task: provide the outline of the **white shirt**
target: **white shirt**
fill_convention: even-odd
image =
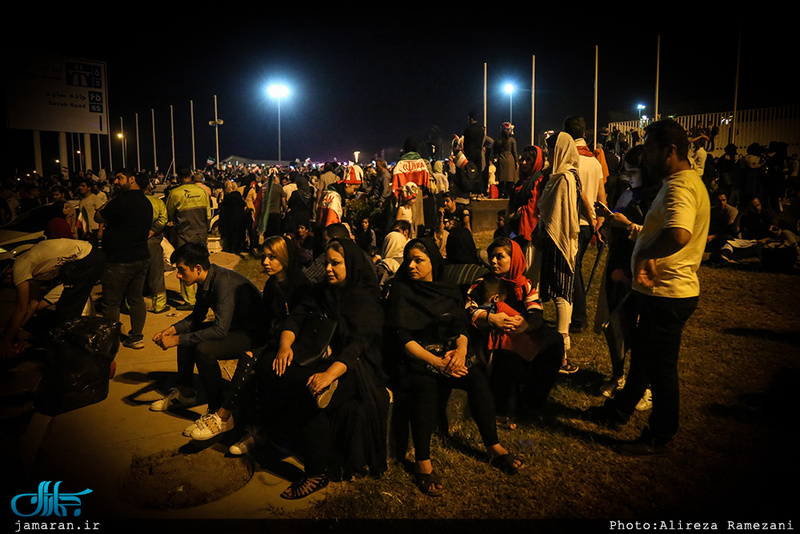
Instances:
[[[636,258],[640,250],[647,247],[656,240],[663,230],[669,228],[681,228],[691,233],[690,241],[676,253],[664,258],[656,259],[656,275],[652,289],[643,286],[634,280],[632,286],[634,290],[644,294],[674,298],[694,297],[699,295],[699,281],[696,273],[700,266],[705,249],[710,219],[710,202],[708,192],[696,170],[692,169],[673,174],[665,180],[646,215],[643,227],[639,232],[632,256],[631,265],[635,269]]]
[[[595,201],[598,201],[598,195],[600,187],[604,185],[603,172],[602,166],[596,157],[580,155],[579,161],[578,172],[581,182],[581,187],[590,205],[592,216],[596,216],[594,208]],[[587,146],[585,139],[580,138],[575,140],[576,147]],[[586,220],[584,216],[580,214],[579,221],[580,225],[585,226],[590,224],[590,221]]]
[[[47,239],[38,243],[17,258],[13,268],[13,279],[15,286],[29,280],[46,281],[54,279],[58,274],[62,266],[70,262],[84,258],[91,252],[92,246],[89,242],[80,240],[60,238],[62,239]]]

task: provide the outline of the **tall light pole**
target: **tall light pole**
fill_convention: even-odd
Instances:
[[[289,90],[287,86],[280,84],[273,84],[267,87],[268,96],[277,99],[278,107],[278,158],[279,164],[282,160],[281,149],[281,128],[280,121],[281,99],[289,95]]]
[[[509,94],[509,104],[510,108],[509,117],[509,123],[513,123],[513,93],[515,88],[512,83],[507,83],[504,87],[504,91]]]

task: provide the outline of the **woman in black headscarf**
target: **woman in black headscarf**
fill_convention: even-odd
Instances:
[[[302,174],[297,176],[295,181],[297,188],[290,196],[288,202],[289,229],[294,232],[299,225],[309,228],[314,209],[315,196],[306,175]]]
[[[236,188],[235,182],[231,181],[226,181],[224,185],[224,195],[222,200],[219,205],[219,229],[222,246],[222,251],[238,254],[244,250],[246,245],[247,219],[246,206],[245,201],[241,194]]]
[[[469,229],[459,226],[455,226],[449,230],[445,247],[445,264],[443,277],[462,288],[462,294],[465,294],[466,288],[474,281],[488,272],[488,267],[479,254],[472,233]]]
[[[377,280],[366,256],[352,240],[334,239],[326,246],[327,282],[314,286],[283,324],[278,351],[273,363],[276,404],[272,413],[283,419],[281,427],[295,431],[304,457],[305,475],[289,487],[281,496],[288,499],[302,498],[326,486],[330,476],[333,480],[358,474],[381,475],[386,469],[386,426],[389,402],[380,352],[383,316]],[[304,336],[303,323],[310,315],[319,312],[336,321],[336,330],[329,344],[330,355],[316,363],[303,366],[294,363],[295,340]]]
[[[442,494],[442,481],[434,471],[430,458],[430,440],[436,422],[438,392],[439,388],[459,388],[467,391],[470,410],[494,465],[510,474],[515,473],[522,465],[520,460],[508,452],[498,441],[493,401],[484,366],[476,361],[470,349],[467,318],[461,293],[456,286],[442,280],[444,263],[433,240],[423,238],[410,241],[404,251],[404,260],[392,285],[387,322],[390,345],[402,348],[396,366],[400,384],[410,401],[410,416],[417,468],[417,485],[423,493],[433,496]]]

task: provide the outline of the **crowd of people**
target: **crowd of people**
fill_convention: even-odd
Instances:
[[[45,239],[5,266],[17,289],[17,304],[0,346],[4,359],[19,350],[18,334],[37,311],[55,303],[59,323],[93,313],[91,287],[101,283],[100,315],[117,323],[124,304],[131,320],[122,344],[131,349],[176,348],[177,385],[149,407],[156,412],[207,403],[207,411],[183,432],[199,442],[247,427],[229,452],[243,455],[269,440],[286,439],[304,460],[304,475],[282,492],[285,499],[303,498],[341,478],[384,473],[389,453],[404,459],[412,437],[417,487],[428,496],[442,495],[446,484],[431,462],[431,435],[448,427],[444,408],[452,388],[464,390],[491,465],[512,475],[525,465],[499,441],[497,427],[515,428],[519,421],[544,410],[557,376],[579,371],[570,358],[570,335],[590,327],[581,262],[591,243],[610,249],[593,327],[606,336],[613,374],[599,389],[609,400],[586,415],[591,421],[617,428],[644,405],[653,408],[648,427],[639,439],[618,446],[626,455],[663,453],[678,429],[678,360],[681,330],[698,303],[697,273],[704,255],[727,262],[752,238],[761,251],[771,239],[788,241],[797,259],[797,230],[763,214],[762,204],[786,214],[797,189],[797,157],[784,157],[780,173],[773,175],[775,152],[707,160],[702,135],[694,139],[673,120],[654,122],[631,147],[617,140],[592,150],[583,117],[571,116],[543,145],[517,148],[512,125],[504,122],[498,140],[489,140],[473,114],[463,136],[455,136],[449,160],[429,161],[409,138],[398,161],[273,167],[245,166],[196,172],[180,167],[173,178],[121,169],[111,179],[101,174],[4,185],[0,212],[5,222],[48,200],[53,205]],[[262,291],[240,273],[214,264],[207,244],[215,203],[222,251],[260,258],[268,278]],[[192,312],[146,341],[143,332],[147,314],[167,311],[165,268],[174,268],[181,287],[181,308]],[[478,196],[507,198],[490,245],[483,252],[476,247],[471,202]],[[217,361],[236,359],[238,364],[230,383],[223,381]],[[544,320],[544,302],[555,303],[555,325]],[[784,188],[762,187],[768,176]],[[194,386],[195,367],[202,392]]]

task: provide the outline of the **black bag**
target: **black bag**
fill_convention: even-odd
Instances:
[[[47,360],[42,379],[35,395],[35,404],[38,411],[46,415],[56,415],[104,400],[108,395],[111,364],[115,357],[119,347],[121,323],[113,322],[97,317],[82,317],[68,322],[52,331],[49,338]]]
[[[329,346],[337,326],[336,321],[319,312],[314,312],[305,315],[298,334],[292,346],[293,356],[293,363],[305,367],[311,367],[329,356]]]
[[[444,358],[446,353],[457,348],[457,341],[460,336],[452,335],[455,318],[450,314],[444,314],[426,329],[427,330],[420,343],[423,348],[438,358]],[[468,369],[479,363],[477,355],[469,347],[466,358],[466,365]],[[425,363],[425,368],[430,372],[439,374],[438,369],[429,364]]]

